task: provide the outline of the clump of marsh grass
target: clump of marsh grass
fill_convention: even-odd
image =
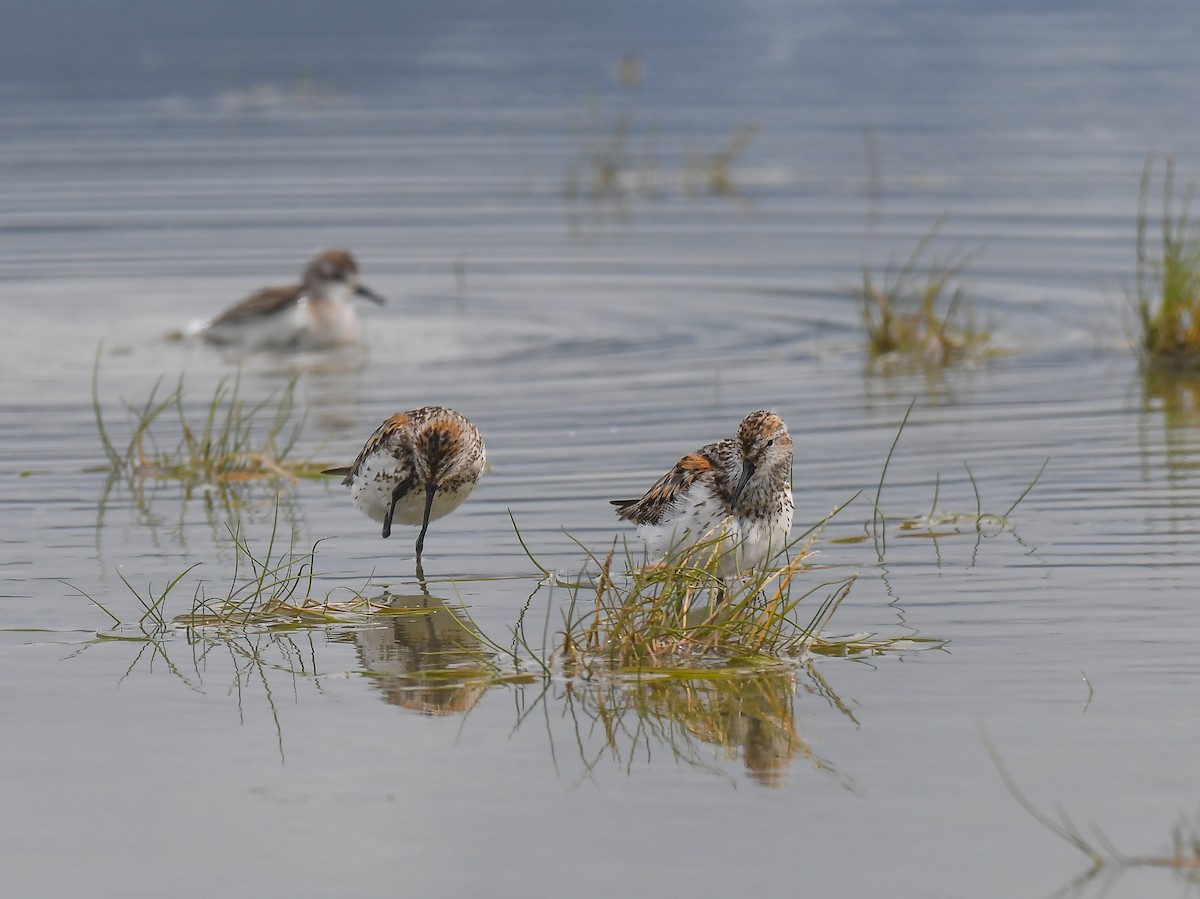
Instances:
[[[71,584],[67,584],[107,615],[113,626],[96,632],[94,643],[133,643],[140,646],[124,677],[142,665],[153,671],[158,664],[193,691],[202,691],[203,674],[216,653],[228,653],[234,677],[230,692],[237,697],[239,714],[243,714],[243,690],[253,684],[260,684],[275,725],[279,749],[283,756],[283,730],[270,685],[271,673],[282,673],[292,680],[293,690],[299,678],[315,678],[316,666],[312,651],[304,654],[288,632],[336,621],[328,609],[318,609],[310,598],[316,544],[308,554],[295,554],[294,546],[286,553],[275,553],[275,533],[278,527],[278,505],[269,549],[260,557],[252,553],[236,527],[230,530],[240,557],[247,556],[250,572],[243,576],[237,568],[227,595],[219,602],[205,595],[203,581],[195,587],[190,614],[171,616],[166,607],[168,598],[200,562],[188,566],[158,591],[149,583],[143,593],[122,572],[117,572],[142,609],[136,620],[123,617],[111,607]],[[190,664],[181,661],[168,645],[177,633],[185,634],[191,650]]]
[[[831,638],[824,630],[855,582],[856,575],[806,586],[799,575],[813,569],[810,563],[816,528],[789,546],[783,565],[763,565],[732,578],[722,576],[722,554],[729,549],[721,535],[698,542],[684,556],[642,567],[627,546],[619,557],[616,542],[603,557],[580,544],[587,556],[587,568],[574,583],[563,584],[569,591],[560,631],[552,638],[544,634],[542,651],[532,648],[520,621],[513,642],[532,654],[547,673],[559,664],[568,676],[638,672],[700,670],[728,667],[792,666],[809,655],[859,656],[896,649],[928,648],[939,641],[895,640],[867,635]],[[550,578],[552,574],[530,554],[529,558]]]
[[[197,565],[192,565],[175,577],[159,592],[150,584],[144,594],[121,576],[144,610],[138,621],[125,621],[109,607],[74,587],[113,620],[113,628],[101,630],[73,656],[99,644],[132,644],[138,647],[121,680],[131,677],[137,669],[165,671],[192,691],[203,692],[216,671],[229,674],[230,680],[226,692],[236,700],[239,719],[245,722],[251,694],[259,693],[273,721],[280,757],[284,756],[283,724],[275,695],[279,677],[285,678],[284,695],[296,695],[303,680],[321,689],[312,631],[315,626],[328,625],[337,620],[331,615],[318,615],[310,599],[292,600],[274,598],[253,611],[240,602],[239,615],[221,619],[200,613],[168,617],[165,607],[167,596]],[[179,651],[178,638],[182,638],[185,648]],[[198,587],[194,607],[202,594]]]
[[[323,465],[289,458],[304,426],[305,416],[296,411],[296,378],[291,379],[280,394],[252,404],[242,396],[240,375],[219,380],[201,418],[195,421],[186,408],[184,379],[182,374],[172,390],[164,391],[161,377],[141,404],[124,403],[128,419],[128,437],[118,445],[104,416],[99,394],[99,354],[93,374],[93,407],[98,433],[113,478],[124,477],[135,483],[150,480],[177,480],[191,487],[206,485],[219,487],[267,479],[290,480],[319,473]]]
[[[631,50],[623,55],[614,67],[614,75],[622,91],[613,111],[606,111],[597,97],[589,96],[580,125],[576,129],[576,151],[567,167],[564,196],[570,209],[580,200],[594,203],[613,203],[624,213],[626,201],[637,198],[656,199],[666,194],[664,170],[660,157],[656,127],[639,124],[636,116],[635,96],[645,79],[645,69],[640,55]],[[760,124],[751,124],[735,129],[723,147],[708,153],[686,152],[679,173],[671,172],[672,179],[680,182],[684,195],[693,196],[704,193],[739,199],[734,171],[738,160],[762,130]]]
[[[142,613],[135,624],[143,636],[159,636],[175,626],[197,627],[226,624],[242,627],[295,625],[300,626],[341,622],[338,613],[354,614],[371,607],[371,603],[356,592],[345,603],[319,602],[312,598],[316,551],[321,541],[317,541],[307,552],[297,552],[295,531],[287,547],[278,546],[279,508],[277,503],[270,537],[263,552],[253,551],[238,525],[228,525],[227,530],[235,550],[234,567],[227,590],[211,595],[202,580],[195,586],[190,612],[169,617],[165,607],[168,597],[200,563],[193,563],[169,581],[164,589],[156,591],[151,583],[144,592],[134,587],[124,573],[118,571],[119,577],[141,606]],[[119,637],[134,624],[79,588],[69,584],[108,616],[118,630],[109,635]]]
[[[202,584],[197,587],[191,611],[173,618],[171,623],[193,628],[215,625],[248,626],[305,626],[339,622],[326,603],[318,603],[312,597],[318,541],[305,553],[296,552],[294,531],[288,548],[276,550],[278,511],[266,549],[260,553],[253,550],[238,526],[226,526],[235,550],[234,568],[226,590],[210,597]],[[355,610],[364,601],[356,594],[350,602]]]
[[[736,129],[724,147],[717,151],[705,154],[688,154],[685,160],[683,172],[684,189],[686,194],[695,195],[705,192],[719,196],[738,197],[738,192],[734,172],[735,164],[763,129],[760,124],[751,124]]]
[[[1147,246],[1150,220],[1147,210],[1153,170],[1153,158],[1147,160],[1141,179],[1137,225],[1137,264],[1135,288],[1130,298],[1140,327],[1137,346],[1143,367],[1152,368],[1200,369],[1200,242],[1190,217],[1190,208],[1196,185],[1190,182],[1185,189],[1178,214],[1174,212],[1174,159],[1168,157],[1163,182],[1163,210],[1161,228],[1160,250],[1156,253]]]
[[[623,201],[630,193],[649,197],[657,194],[659,183],[659,166],[654,132],[643,138],[640,150],[635,145],[634,95],[644,80],[645,71],[641,56],[634,51],[627,51],[614,66],[614,75],[623,92],[618,111],[610,116],[605,114],[596,96],[589,97],[582,124],[576,129],[577,151],[568,167],[565,194],[569,202],[581,197],[593,201],[604,200]]]
[[[570,199],[581,196],[594,200],[603,198],[620,199],[631,185],[641,190],[647,183],[647,170],[636,167],[630,147],[630,120],[628,111],[622,112],[612,123],[606,122],[595,101],[589,101],[587,118],[578,132],[578,147],[575,159],[568,165],[566,195]],[[639,173],[635,179],[630,178],[630,173]]]
[[[221,656],[227,656],[233,679],[230,689],[242,714],[243,691],[258,684],[273,718],[283,756],[282,725],[270,682],[278,674],[290,679],[293,693],[301,679],[320,685],[312,634],[315,629],[359,646],[364,676],[375,680],[389,700],[428,713],[465,712],[488,687],[508,680],[487,645],[457,613],[424,589],[420,596],[367,595],[371,579],[359,589],[342,584],[316,596],[316,554],[321,540],[300,551],[294,529],[287,543],[280,539],[279,505],[270,535],[263,547],[254,549],[237,524],[227,528],[237,556],[226,587],[212,590],[203,580],[195,585],[189,610],[175,615],[167,607],[168,598],[181,592],[178,587],[200,563],[188,566],[159,590],[152,584],[139,591],[123,573],[119,575],[141,609],[133,616],[123,616],[112,602],[104,603],[74,585],[67,584],[106,614],[113,624],[85,645],[134,643],[140,647],[125,676],[138,667],[160,667],[197,692]],[[191,651],[191,661],[182,661],[171,645],[182,638]],[[405,670],[393,670],[388,661],[399,659]]]
[[[136,599],[142,611],[136,619],[122,616],[83,590],[68,584],[106,614],[114,624],[111,630],[98,632],[99,639],[157,639],[175,629],[231,637],[252,632],[279,632],[329,626],[352,628],[400,617],[419,617],[432,615],[445,604],[424,593],[426,601],[416,605],[392,594],[367,595],[370,579],[360,589],[343,584],[316,595],[316,555],[322,540],[315,541],[308,549],[300,549],[294,528],[286,543],[280,536],[279,508],[277,504],[270,534],[262,548],[253,548],[239,525],[226,526],[235,551],[234,566],[224,587],[215,589],[203,580],[196,582],[188,611],[172,614],[166,608],[168,598],[201,563],[189,565],[159,590],[150,583],[144,591],[137,589],[123,572],[118,575]],[[473,636],[475,631],[462,621],[464,631]],[[446,620],[459,620],[447,612]]]
[[[742,578],[722,581],[720,571],[721,540],[702,548],[704,558],[633,569],[620,578],[613,573],[614,551],[605,556],[592,586],[573,590],[566,610],[559,649],[564,665],[585,669],[599,665],[613,671],[712,665],[733,661],[762,662],[803,655],[813,644],[824,642],[820,634],[852,586],[855,578],[822,583],[807,589],[792,588],[797,574],[803,570],[808,547],[802,548],[780,568],[763,567]],[[806,618],[797,610],[803,600],[824,589],[832,590]]]
[[[890,260],[881,277],[875,276],[869,266],[864,265],[862,286],[854,290],[868,339],[868,350],[872,359],[882,363],[908,361],[935,367],[942,367],[983,355],[991,342],[992,330],[975,326],[960,277],[977,253],[965,252],[931,260],[926,266],[924,259],[941,226],[940,220],[920,240],[906,262],[898,266]]]
[[[210,593],[202,582],[197,586],[190,611],[173,617],[168,624],[193,629],[215,628],[222,629],[266,628],[274,630],[334,625],[357,626],[371,623],[387,617],[429,615],[433,606],[413,607],[388,594],[367,595],[370,579],[360,588],[342,585],[329,589],[320,597],[315,595],[316,555],[322,540],[317,540],[306,550],[299,549],[294,528],[285,547],[279,537],[279,511],[277,506],[271,533],[262,550],[255,550],[237,526],[228,526],[227,531],[236,551],[234,566],[225,588]]]

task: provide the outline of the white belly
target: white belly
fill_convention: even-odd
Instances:
[[[723,504],[704,487],[698,486],[676,502],[672,510],[659,524],[641,524],[636,531],[646,546],[648,556],[655,560],[661,559],[703,566],[714,551],[720,553],[720,569],[722,576],[729,576],[763,564],[783,550],[787,543],[792,521],[792,499],[790,490],[780,509],[772,509],[770,516],[752,519],[741,515],[725,516]]]
[[[645,523],[638,526],[637,533],[645,544],[650,557],[656,559],[667,557],[675,559],[684,556],[697,543],[719,535],[722,531],[726,518],[723,505],[705,486],[697,485],[687,493],[677,498],[658,524]]]
[[[408,471],[397,471],[395,460],[383,455],[369,457],[364,461],[351,487],[352,500],[358,509],[377,522],[383,522],[391,504],[393,490],[407,477]],[[394,523],[419,526],[422,521],[426,493],[424,485],[417,483],[396,504],[393,519]],[[471,493],[475,483],[469,481],[459,484],[455,490],[444,486],[436,492],[430,515],[430,521],[441,518],[458,508]]]
[[[304,318],[304,335],[301,339],[306,348],[317,348],[352,343],[356,336],[357,329],[356,325],[357,317],[351,299],[325,298],[321,300],[302,300],[298,308]]]

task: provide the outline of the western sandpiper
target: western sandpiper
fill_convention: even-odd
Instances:
[[[345,250],[329,249],[315,256],[305,268],[302,283],[261,289],[227,309],[210,322],[201,325],[199,332],[206,340],[214,344],[239,346],[250,349],[319,349],[352,342],[356,333],[356,316],[352,301],[357,295],[381,304],[385,299],[358,282],[358,266],[352,255]]]
[[[395,414],[381,424],[367,442],[351,467],[326,470],[325,474],[344,475],[343,484],[349,485],[355,506],[374,520],[382,522],[382,537],[390,537],[393,521],[421,527],[416,543],[416,556],[419,563],[429,522],[449,514],[467,498],[484,470],[485,450],[482,438],[476,427],[462,415],[446,407],[428,406],[419,409]]]
[[[790,479],[793,443],[783,419],[771,411],[755,411],[746,416],[738,427],[736,438],[709,444],[685,456],[638,500],[614,500],[619,518],[633,522],[651,557],[686,558],[693,547],[720,539],[713,547],[719,554],[723,577],[761,565],[786,547],[794,510]]]

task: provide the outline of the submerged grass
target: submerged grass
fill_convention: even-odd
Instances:
[[[1006,788],[1021,807],[1041,825],[1086,856],[1090,862],[1089,868],[1053,895],[1058,896],[1077,895],[1084,886],[1095,881],[1105,882],[1104,896],[1113,880],[1124,872],[1135,869],[1165,869],[1174,872],[1190,887],[1200,886],[1200,819],[1179,819],[1172,829],[1172,847],[1169,853],[1158,855],[1129,855],[1123,852],[1095,825],[1090,828],[1090,835],[1079,827],[1063,807],[1057,807],[1054,815],[1044,812],[1022,792],[987,733],[983,731],[981,735],[986,748]]]
[[[933,496],[929,511],[923,515],[898,517],[887,515],[880,504],[889,468],[916,403],[915,397],[908,405],[891,444],[880,473],[872,502],[872,519],[864,525],[862,534],[836,539],[835,543],[856,543],[872,541],[876,551],[877,563],[883,564],[887,547],[887,528],[889,521],[895,522],[902,536],[938,539],[973,532],[979,540],[987,534],[1002,531],[1011,526],[1011,515],[1033,490],[1050,464],[1050,456],[1045,459],[1035,475],[1003,513],[985,512],[979,486],[970,467],[964,461],[963,466],[972,489],[975,505],[973,513],[938,511],[942,479],[940,473],[935,476]]]
[[[862,285],[855,292],[868,340],[868,349],[872,359],[884,363],[904,360],[934,367],[942,367],[983,355],[988,349],[992,334],[991,328],[977,328],[973,322],[964,287],[959,282],[960,276],[977,254],[967,251],[942,259],[935,258],[925,267],[923,260],[942,225],[940,220],[921,239],[906,262],[899,267],[891,260],[879,279],[864,264]]]
[[[1184,191],[1178,214],[1174,213],[1174,159],[1167,159],[1163,181],[1163,208],[1159,252],[1152,252],[1147,245],[1150,220],[1147,210],[1153,172],[1153,159],[1148,157],[1141,179],[1137,225],[1137,263],[1135,288],[1130,298],[1139,324],[1138,349],[1143,367],[1152,368],[1200,369],[1200,239],[1190,218],[1190,208],[1196,185],[1190,182]]]
[[[937,507],[940,493],[941,479],[940,473],[935,479],[934,495],[929,512],[922,516],[899,520],[898,528],[907,535],[933,538],[972,532],[979,534],[1003,530],[1011,525],[1011,515],[1016,508],[1029,494],[1040,480],[1050,462],[1047,456],[1033,478],[1003,513],[985,511],[978,484],[969,466],[964,463],[964,468],[975,498],[975,510],[968,512],[939,511]]]

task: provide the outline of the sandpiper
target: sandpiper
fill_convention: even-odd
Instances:
[[[358,266],[352,255],[346,250],[328,249],[315,256],[304,269],[302,284],[262,288],[227,309],[214,319],[200,327],[199,333],[210,343],[256,349],[290,350],[321,349],[352,342],[356,333],[356,316],[352,301],[357,295],[381,304],[385,299],[358,282]]]
[[[790,482],[793,442],[783,420],[771,411],[755,411],[746,416],[738,427],[736,438],[709,444],[685,456],[640,499],[612,501],[620,518],[637,524],[637,532],[652,558],[686,558],[694,546],[719,539],[721,575],[729,576],[765,563],[785,548],[792,521],[794,505]]]
[[[438,406],[429,406],[396,414],[383,422],[371,436],[351,466],[327,470],[325,474],[345,476],[342,483],[349,486],[355,506],[374,520],[382,522],[382,538],[390,537],[393,521],[421,527],[416,543],[416,557],[419,564],[429,522],[449,514],[468,497],[483,472],[485,464],[485,447],[479,431],[468,419],[453,410]]]

